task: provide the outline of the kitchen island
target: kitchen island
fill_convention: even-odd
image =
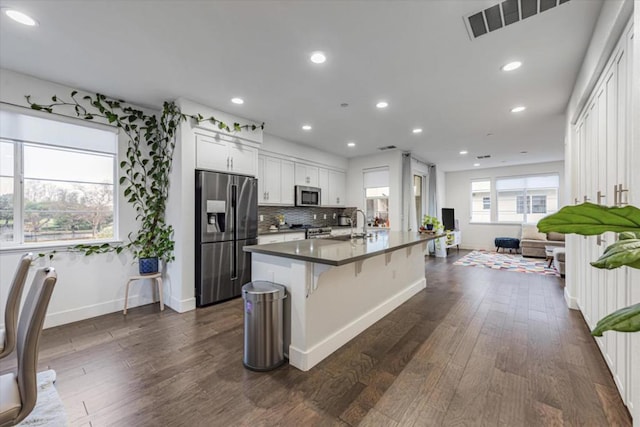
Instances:
[[[246,246],[244,250],[252,253],[252,280],[266,280],[285,285],[289,297],[285,300],[284,337],[285,351],[288,355],[290,364],[304,371],[308,370],[367,328],[426,287],[424,257],[428,241],[442,236],[390,231],[375,234],[369,238],[346,241],[327,239],[313,239],[253,246]]]

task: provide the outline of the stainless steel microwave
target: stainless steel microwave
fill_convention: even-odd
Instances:
[[[296,185],[295,188],[295,206],[320,206],[321,196],[321,189],[316,187],[312,187]]]

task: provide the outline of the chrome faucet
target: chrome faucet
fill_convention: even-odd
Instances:
[[[368,234],[367,231],[367,221],[366,214],[361,209],[357,209],[352,213],[351,220],[351,237],[354,238],[360,237],[362,238],[366,238]],[[357,215],[358,211],[362,213],[363,221],[363,231],[361,234],[357,233],[354,233],[354,224],[356,223],[357,219]]]

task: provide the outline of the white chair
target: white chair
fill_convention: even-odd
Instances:
[[[11,354],[15,347],[16,341],[16,330],[19,308],[24,287],[28,273],[29,268],[34,258],[32,253],[27,253],[20,258],[9,292],[5,308],[5,329],[0,330],[0,344],[2,347],[0,350],[0,359],[1,359]]]
[[[37,381],[37,366],[39,351],[39,342],[48,305],[57,280],[55,269],[50,268],[42,268],[37,271],[21,312],[17,332],[17,372],[0,376],[0,427],[13,426],[17,424],[29,415],[35,406],[38,394]]]

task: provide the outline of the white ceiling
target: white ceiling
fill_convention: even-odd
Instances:
[[[348,157],[374,153],[378,147],[393,144],[449,171],[471,169],[476,161],[485,167],[563,160],[564,112],[601,6],[601,0],[574,0],[471,41],[462,17],[496,4],[499,0],[363,1],[141,1],[54,1],[0,0],[0,4],[27,12],[41,23],[36,29],[23,26],[0,16],[0,66],[55,82],[124,99],[136,104],[157,107],[165,100],[183,97],[239,116],[266,122],[266,132]],[[314,65],[307,59],[313,50],[324,50],[329,58],[323,66]],[[525,63],[522,68],[509,74],[499,68],[515,58]],[[508,110],[520,103],[528,108],[517,116]],[[390,103],[386,110],[375,109],[375,102],[384,99]],[[246,102],[240,106],[230,103],[232,97],[241,96]],[[309,133],[300,129],[304,122],[314,126]],[[475,160],[476,155],[491,154],[490,160]],[[424,128],[423,134],[412,134],[414,126]],[[356,141],[356,148],[346,148],[347,141]],[[467,156],[457,154],[462,149],[470,150]]]

